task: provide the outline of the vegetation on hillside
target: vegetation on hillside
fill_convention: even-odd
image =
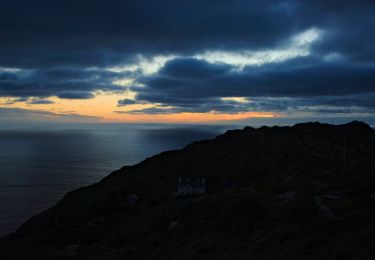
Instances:
[[[353,122],[345,125],[332,125],[316,123],[298,124],[292,127],[264,127],[257,129],[247,127],[242,130],[229,131],[212,140],[195,142],[180,150],[164,152],[133,166],[127,166],[114,172],[99,183],[69,193],[55,206],[28,221],[14,233],[2,239],[0,243],[0,259],[216,259],[375,259],[375,131],[363,122]],[[204,176],[206,183],[206,194],[202,196],[174,197],[178,177]]]

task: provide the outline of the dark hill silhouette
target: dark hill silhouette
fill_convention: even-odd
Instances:
[[[214,139],[192,143],[183,149],[165,152],[147,159],[134,166],[127,166],[111,174],[99,183],[69,193],[55,206],[30,220],[0,242],[0,259],[279,259],[373,259],[375,255],[375,133],[367,124],[355,121],[344,125],[334,125],[315,123],[298,124],[292,127],[262,127],[258,129],[246,127],[242,130],[232,130]],[[204,196],[179,197],[175,195],[178,177],[205,177],[206,192]]]

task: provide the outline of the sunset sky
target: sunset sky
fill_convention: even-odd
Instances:
[[[220,122],[259,118],[315,118],[319,119],[344,118],[373,119],[375,108],[375,3],[371,1],[301,1],[200,0],[168,0],[146,1],[142,0],[82,1],[15,0],[3,2],[0,11],[0,120],[17,121],[27,120],[89,122],[178,122],[182,123],[199,122]]]

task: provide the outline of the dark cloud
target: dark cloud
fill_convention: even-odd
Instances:
[[[137,101],[130,99],[124,98],[126,99],[118,100],[118,104],[116,105],[121,106],[125,106],[135,104],[137,103]]]
[[[37,110],[33,110],[16,108],[12,108],[0,107],[0,119],[3,124],[10,123],[15,123],[46,122],[50,121],[55,122],[97,122],[101,119],[99,117],[91,116],[86,116],[73,113],[56,113],[47,111]]]
[[[27,97],[22,97],[18,98],[16,98],[5,100],[7,101],[3,104],[8,105],[14,104],[20,102],[26,102],[30,99]]]
[[[352,50],[356,49],[366,53],[373,51],[374,33],[369,30],[373,24],[374,5],[372,1],[299,1],[287,0],[283,1],[213,0],[194,1],[186,0],[163,0],[151,1],[145,0],[77,1],[69,0],[56,4],[46,0],[27,1],[22,0],[4,2],[0,12],[0,30],[2,34],[2,40],[0,44],[0,65],[7,67],[25,67],[30,68],[52,66],[105,66],[127,61],[137,54],[151,55],[173,53],[188,54],[213,49],[229,50],[244,49],[260,49],[276,47],[294,34],[314,26],[327,30],[332,37],[330,41],[326,42],[324,51],[338,50],[353,55]]]
[[[156,107],[140,109],[132,110],[124,112],[125,111],[115,111],[116,113],[139,114],[162,114],[181,113],[185,112],[190,113],[204,113],[208,112],[227,113],[235,113],[248,111],[252,111],[251,107],[247,104],[236,104],[236,105],[225,102],[219,102],[203,103],[197,106],[183,107]]]
[[[92,98],[95,96],[91,93],[96,90],[107,91],[120,91],[124,88],[115,84],[112,82],[124,76],[120,74],[99,69],[71,69],[50,69],[28,70],[20,70],[12,72],[0,72],[0,96],[23,97],[41,97],[58,96],[59,98],[82,99]]]
[[[375,22],[375,2],[370,0],[350,1],[305,1],[300,10],[309,17],[318,14],[317,17],[325,20],[321,25],[326,31],[325,39],[316,45],[315,50],[322,54],[329,52],[337,52],[342,54],[348,59],[354,61],[369,62],[373,62],[375,57],[375,48],[373,43],[375,39],[375,31],[371,29]]]
[[[189,112],[222,111],[232,112],[254,110],[278,111],[283,109],[324,105],[328,104],[346,107],[358,106],[370,109],[373,98],[359,99],[374,94],[375,70],[375,32],[372,28],[375,22],[375,1],[365,0],[315,0],[254,1],[244,0],[203,0],[199,1],[183,0],[114,0],[108,1],[68,0],[57,3],[45,0],[15,0],[3,3],[0,12],[0,96],[45,98],[52,96],[63,98],[93,98],[96,91],[120,91],[124,88],[112,82],[127,75],[104,70],[106,66],[125,65],[135,61],[138,55],[145,57],[174,54],[185,57],[211,50],[230,51],[275,49],[285,45],[292,36],[312,28],[318,28],[323,32],[322,37],[311,45],[310,57],[260,66],[247,66],[242,70],[225,64],[211,64],[202,60],[178,58],[169,62],[155,75],[143,77],[137,74],[137,81],[145,86],[132,88],[137,94],[137,102],[161,103],[161,112]],[[254,102],[236,103],[220,100],[224,97],[247,97]],[[134,102],[126,99],[118,102],[119,107]],[[23,69],[19,71],[1,69],[10,67]],[[157,109],[142,110],[148,113],[156,113]]]
[[[289,114],[290,112],[294,113],[299,112],[307,112],[318,115],[325,114],[333,114],[356,113],[373,114],[375,111],[375,98],[369,99],[367,100],[373,104],[367,106],[360,103],[361,99],[360,98],[353,100],[349,99],[325,98],[322,99],[318,98],[267,98],[257,97],[252,100],[248,100],[247,102],[239,102],[227,100],[207,100],[191,104],[184,104],[184,106],[177,106],[173,107],[167,106],[163,107],[163,106],[127,111],[115,111],[116,113],[137,114],[164,114],[188,112],[193,113],[202,113],[211,112],[231,114],[231,113],[248,112],[271,112]]]
[[[302,58],[303,62],[296,60],[275,65],[249,66],[239,71],[232,67],[209,63],[199,60],[185,59],[179,59],[168,62],[159,74],[140,79],[145,86],[132,88],[137,92],[137,100],[184,108],[188,111],[193,108],[198,109],[205,104],[211,106],[211,110],[215,110],[215,104],[211,101],[224,97],[246,97],[251,99],[256,97],[263,98],[283,98],[304,99],[307,105],[310,99],[316,103],[331,103],[336,102],[345,105],[358,105],[363,106],[363,95],[360,99],[347,96],[375,93],[375,66],[343,63],[330,63]],[[288,101],[273,99],[270,101],[275,107]],[[372,104],[372,100],[366,103]]]
[[[58,94],[57,96],[62,99],[90,99],[95,97],[92,93],[88,92],[80,91],[66,91]]]
[[[146,0],[114,0],[105,2],[96,0],[87,1],[83,0],[78,1],[68,0],[58,4],[43,0],[32,1],[16,0],[3,4],[0,14],[0,30],[2,34],[2,40],[0,44],[0,62],[3,66],[28,67],[54,66],[63,64],[71,66],[90,66],[94,63],[98,66],[118,63],[139,53],[148,54],[171,53],[189,53],[214,48],[263,48],[269,46],[274,46],[299,29],[303,30],[305,26],[299,25],[286,9],[274,8],[280,1],[269,1],[265,2],[240,0],[231,1],[215,0],[194,1],[184,0],[175,1],[169,0],[150,1]]]
[[[55,103],[51,100],[38,98],[33,98],[31,99],[26,103],[31,104],[51,104]]]
[[[199,79],[209,79],[218,75],[227,73],[231,68],[231,66],[222,64],[217,64],[213,65],[209,63],[204,61],[191,58],[178,58],[167,62],[165,66],[158,72],[158,77],[164,77],[184,79],[190,80]]]

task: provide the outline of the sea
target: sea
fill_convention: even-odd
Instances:
[[[166,150],[180,149],[194,141],[213,138],[229,129],[238,128],[237,126],[199,125],[113,124],[89,124],[87,125],[73,125],[48,128],[13,128],[0,129],[0,237],[12,232],[31,217],[38,214],[57,203],[66,193],[83,186],[94,184],[115,170],[127,165],[133,165],[140,162],[148,157]]]

